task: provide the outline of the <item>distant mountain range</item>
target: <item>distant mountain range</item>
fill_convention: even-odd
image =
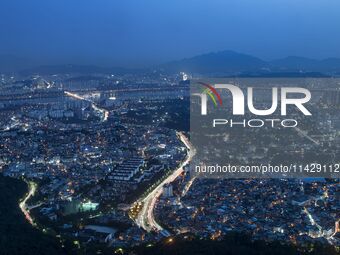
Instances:
[[[331,58],[320,60],[292,56],[271,61],[265,61],[259,58],[253,56],[232,51],[219,51],[221,52],[210,53],[164,64],[162,67],[166,70],[171,71],[182,71],[206,74],[209,73],[225,74],[232,73],[258,73],[287,72],[291,73],[294,72],[312,72],[335,73],[340,72],[340,58]]]
[[[86,65],[56,65],[35,67],[34,62],[8,55],[0,56],[0,72],[7,72],[20,71],[25,74],[36,73],[44,74],[67,73],[80,73],[84,74],[93,73],[118,73],[137,72],[158,69],[170,73],[182,71],[192,73],[209,74],[232,75],[246,74],[249,75],[262,75],[280,73],[313,73],[319,76],[318,74],[340,74],[340,58],[331,58],[320,60],[294,56],[284,58],[271,61],[266,61],[256,57],[249,55],[227,50],[223,51],[204,54],[176,61],[170,62],[150,68],[141,69],[115,68],[111,68]]]
[[[340,70],[340,59],[338,58],[329,58],[321,60],[318,60],[300,57],[292,56],[276,60],[269,62],[270,66],[270,67],[275,68],[279,70],[300,71],[309,71],[330,72],[339,72]]]
[[[220,51],[222,52],[211,53],[200,55],[194,57],[168,63],[162,66],[165,70],[172,71],[180,71],[200,73],[229,73],[249,71],[257,71],[268,67],[268,63],[258,58],[252,56],[231,51]]]

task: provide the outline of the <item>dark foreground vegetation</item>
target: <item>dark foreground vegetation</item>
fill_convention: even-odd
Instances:
[[[252,241],[251,238],[241,234],[235,233],[231,233],[222,240],[218,241],[194,239],[189,240],[182,238],[168,238],[155,245],[145,245],[135,248],[132,254],[143,255],[151,254],[154,255],[333,255],[340,254],[334,247],[317,243],[311,243],[303,247],[299,247],[291,245],[285,245],[278,242]]]
[[[18,254],[33,255],[46,254],[50,255],[65,254],[65,250],[62,249],[61,244],[58,239],[45,234],[31,226],[25,218],[19,207],[19,200],[24,196],[28,189],[25,182],[0,175],[0,255],[14,255]]]
[[[115,254],[138,255],[273,255],[335,255],[340,254],[334,247],[317,243],[312,243],[301,247],[275,242],[253,241],[248,237],[242,234],[235,233],[231,233],[220,241],[204,240],[189,236],[185,237],[174,237],[165,239],[157,243],[147,243],[137,247],[115,247],[108,247],[104,244],[89,244],[85,247],[79,246],[77,250],[70,241],[62,241],[54,236],[46,234],[30,225],[26,220],[19,207],[19,200],[24,196],[27,191],[27,186],[25,182],[0,175],[0,255],[41,255],[46,254],[50,255],[77,254],[77,255],[84,254],[88,255],[97,254]]]

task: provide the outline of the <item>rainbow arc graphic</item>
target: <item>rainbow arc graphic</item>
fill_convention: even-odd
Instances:
[[[209,95],[209,96],[212,100],[216,108],[218,105],[222,106],[222,100],[220,95],[213,86],[210,85],[206,83],[201,82],[197,82],[201,85],[205,87],[204,89],[203,87],[202,93]]]

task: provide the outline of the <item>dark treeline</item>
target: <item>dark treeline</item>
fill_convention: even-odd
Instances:
[[[75,254],[116,254],[120,254],[143,255],[245,255],[334,255],[339,254],[334,247],[319,243],[311,243],[301,247],[288,244],[282,244],[278,242],[253,241],[250,237],[239,233],[231,233],[220,241],[204,240],[191,237],[186,239],[180,236],[175,238],[167,238],[155,244],[144,244],[140,246],[120,250],[116,248],[93,244],[77,249],[68,241],[63,241],[64,248],[58,239],[51,235],[45,234],[41,231],[31,226],[26,220],[19,207],[19,201],[27,191],[27,186],[25,182],[0,175],[0,255],[39,255],[45,254],[52,255]]]
[[[45,254],[54,255],[66,254],[64,249],[62,249],[60,242],[52,236],[47,235],[32,227],[26,220],[19,207],[19,200],[24,196],[28,189],[28,188],[25,182],[0,175],[0,254],[6,255],[14,255],[18,254],[33,255]]]
[[[279,241],[267,242],[259,240],[258,241],[254,241],[249,237],[243,234],[237,233],[231,233],[220,241],[204,240],[198,239],[186,240],[182,238],[171,239],[171,243],[168,238],[153,246],[147,245],[140,246],[134,249],[131,254],[145,255],[149,254],[156,255],[274,255],[334,255],[339,254],[333,246],[316,243],[310,243],[303,247],[299,247],[288,244],[281,244]]]

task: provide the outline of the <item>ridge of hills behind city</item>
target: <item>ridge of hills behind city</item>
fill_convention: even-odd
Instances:
[[[328,75],[336,75],[340,74],[340,58],[328,58],[320,60],[296,56],[290,56],[283,58],[270,61],[266,61],[257,57],[228,50],[213,52],[179,60],[169,62],[151,67],[139,68],[111,67],[103,67],[95,65],[64,64],[62,65],[41,65],[35,64],[32,60],[11,55],[0,55],[0,72],[18,72],[23,74],[32,73],[46,74],[61,73],[68,73],[72,72],[88,74],[91,73],[116,73],[118,74],[136,72],[144,72],[150,70],[160,70],[169,73],[175,73],[180,71],[203,74],[229,75],[234,74],[257,74],[284,73],[313,73],[317,76]]]

